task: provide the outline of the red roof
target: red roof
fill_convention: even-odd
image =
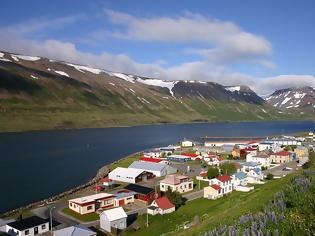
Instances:
[[[247,151],[254,151],[258,149],[255,148],[248,147],[244,149]]]
[[[271,155],[284,156],[289,156],[291,153],[287,151],[279,151],[281,152],[274,153]]]
[[[211,185],[212,188],[216,190],[220,190],[221,188],[221,187],[215,184]]]
[[[104,183],[108,182],[112,182],[112,180],[108,178],[103,178],[99,180],[99,182]]]
[[[153,158],[144,157],[140,157],[139,159],[140,161],[151,162],[158,163],[162,161],[161,159]]]
[[[225,159],[222,157],[217,157],[218,162],[219,161],[223,161]]]
[[[169,200],[169,199],[166,196],[156,199],[156,204],[157,202],[158,207],[164,210],[165,210],[175,207]]]
[[[225,175],[217,177],[218,180],[222,182],[226,182],[230,180],[232,180],[232,178],[228,175]]]
[[[104,189],[103,187],[99,186],[94,186],[93,189],[97,191],[100,191]]]
[[[207,172],[200,172],[199,176],[203,177],[207,177]]]
[[[194,158],[199,156],[196,154],[182,153],[181,155]]]

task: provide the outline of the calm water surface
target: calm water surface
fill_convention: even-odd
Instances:
[[[278,134],[285,134],[303,131],[315,130],[315,122],[245,122],[241,123],[211,123],[172,125],[155,125],[120,128],[110,128],[88,129],[57,131],[24,132],[20,133],[0,133],[0,179],[1,183],[0,206],[0,212],[4,212],[59,193],[85,182],[96,174],[97,169],[127,155],[144,149],[172,144],[183,138],[196,139],[203,136],[262,136]]]

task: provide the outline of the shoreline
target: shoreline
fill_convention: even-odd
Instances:
[[[202,121],[180,122],[175,122],[155,123],[127,125],[110,126],[90,127],[84,127],[76,128],[72,127],[66,128],[56,128],[48,129],[20,130],[4,131],[0,130],[0,135],[3,134],[13,134],[22,133],[41,132],[62,131],[71,131],[84,130],[99,129],[120,128],[129,128],[133,127],[150,126],[172,125],[178,125],[199,124],[208,124],[229,123],[229,124],[236,123],[251,123],[272,122],[310,122],[315,123],[315,120],[309,119],[302,119],[298,120],[294,119],[284,119],[286,120],[270,119],[271,120],[265,119],[267,120],[254,120],[232,121]]]
[[[127,159],[142,152],[143,151],[139,151],[139,152],[134,153],[119,159],[115,161],[105,165],[98,169],[95,176],[94,177],[89,179],[86,183],[81,184],[63,192],[46,198],[41,200],[36,201],[28,204],[24,206],[19,207],[9,211],[1,213],[0,214],[1,217],[6,218],[12,216],[16,214],[22,214],[23,211],[28,210],[39,207],[43,207],[51,204],[57,201],[59,201],[67,197],[77,193],[92,186],[98,182],[98,181],[109,173],[109,166],[110,166],[125,159]]]

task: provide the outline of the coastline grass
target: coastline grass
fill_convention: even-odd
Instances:
[[[82,222],[89,222],[99,220],[99,215],[96,213],[90,213],[82,215],[79,214],[73,211],[68,208],[66,208],[62,210],[63,213]]]

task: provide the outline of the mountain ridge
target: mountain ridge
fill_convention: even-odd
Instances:
[[[221,121],[249,121],[298,118],[297,116],[287,115],[270,105],[249,88],[245,86],[224,86],[217,83],[193,80],[179,80],[167,81],[154,78],[150,78],[98,69],[86,66],[39,57],[11,54],[7,52],[0,52],[0,129],[5,131],[62,128],[101,127],[161,123],[180,123],[202,121],[214,122]]]

